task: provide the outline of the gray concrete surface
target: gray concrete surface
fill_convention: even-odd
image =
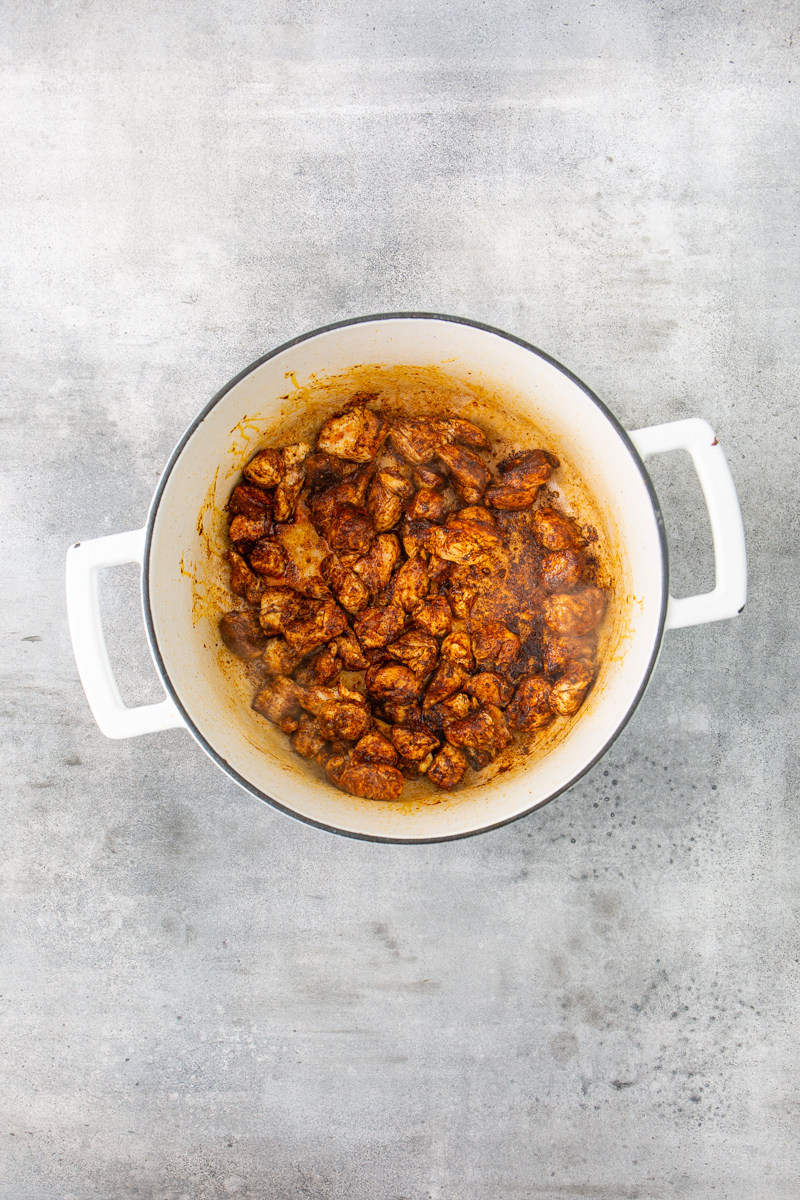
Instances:
[[[798,257],[797,8],[777,0],[754,4],[495,0],[193,2],[6,0],[2,24],[2,235],[3,757],[0,1196],[7,1200],[179,1200],[234,1196],[290,1200],[657,1200],[794,1200],[800,1193],[797,1135]],[[752,600],[741,620],[671,634],[646,701],[608,757],[569,794],[535,816],[473,841],[420,848],[359,844],[301,826],[237,790],[181,732],[113,744],[95,729],[77,680],[65,623],[62,558],[70,541],[139,526],[168,451],[205,399],[254,357],[292,335],[347,315],[418,307],[481,318],[543,346],[594,386],[630,427],[701,413],[717,426],[740,490],[749,538]],[[710,582],[709,538],[691,471],[675,455],[653,468],[669,519],[678,592],[701,590]],[[141,701],[158,694],[136,611],[136,578],[119,569],[106,582],[106,616],[127,697]]]

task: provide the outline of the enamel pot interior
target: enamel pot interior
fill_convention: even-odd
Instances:
[[[215,397],[184,438],[168,466],[151,509],[144,577],[145,618],[157,667],[197,739],[223,769],[254,794],[311,823],[351,835],[383,840],[420,841],[459,837],[500,825],[536,808],[567,788],[602,755],[634,710],[654,664],[663,629],[667,589],[666,557],[660,516],[648,477],[629,440],[601,403],[567,371],[531,347],[483,326],[441,317],[399,316],[344,323],[297,340],[256,364]],[[313,436],[322,422],[361,383],[399,377],[396,368],[413,365],[422,382],[444,377],[464,387],[451,393],[448,406],[514,447],[544,446],[562,460],[559,483],[565,502],[589,511],[600,534],[599,554],[615,585],[601,643],[602,660],[596,681],[578,715],[559,719],[533,743],[528,754],[503,757],[450,796],[424,784],[407,784],[402,802],[368,802],[341,793],[326,782],[319,767],[295,755],[287,738],[248,707],[253,688],[221,643],[216,626],[220,613],[231,607],[220,553],[225,547],[225,504],[245,462],[261,447]]]

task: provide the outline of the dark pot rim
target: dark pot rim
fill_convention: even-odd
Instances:
[[[373,314],[331,323],[289,340],[255,360],[220,389],[191,422],[173,451],[159,481],[148,513],[142,571],[142,601],[147,639],[161,681],[183,718],[190,733],[221,770],[252,795],[298,821],[325,831],[358,840],[394,844],[421,845],[459,840],[485,833],[516,821],[543,807],[570,789],[602,759],[624,729],[643,696],[658,658],[664,633],[668,600],[669,564],[665,525],[656,493],[644,463],[625,429],[598,396],[572,372],[555,359],[529,342],[490,325],[463,317],[427,312],[396,312]],[[622,720],[601,750],[566,784],[544,799],[512,816],[476,829],[440,837],[408,838],[385,837],[345,830],[304,816],[263,792],[239,773],[217,752],[195,725],[174,688],[159,649],[152,616],[150,593],[150,552],[155,521],[166,484],[186,445],[206,416],[227,393],[255,369],[290,348],[330,331],[354,325],[388,320],[433,320],[468,326],[496,335],[533,353],[556,368],[581,389],[613,426],[632,458],[646,487],[655,515],[661,553],[663,586],[658,628],[652,653],[637,693]]]

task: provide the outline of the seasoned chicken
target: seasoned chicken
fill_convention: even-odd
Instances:
[[[325,767],[328,778],[342,790],[360,798],[387,801],[399,799],[403,788],[403,776],[396,768],[386,765],[350,761],[343,755],[336,755],[328,760]]]
[[[365,674],[365,678],[368,690],[375,699],[383,701],[391,700],[408,703],[417,697],[419,690],[419,684],[417,678],[409,668],[403,665],[389,665],[380,667],[370,667]]]
[[[356,468],[353,474],[328,487],[313,492],[308,505],[312,525],[321,536],[326,537],[334,516],[341,505],[350,505],[357,508],[363,508],[370,482],[374,474],[374,465],[369,464]]]
[[[396,724],[392,729],[392,741],[401,757],[414,762],[419,762],[426,758],[431,751],[439,747],[440,741],[423,726],[413,727],[406,727]]]
[[[249,604],[259,604],[266,586],[265,581],[252,571],[243,557],[235,551],[228,551],[228,558],[231,567],[230,574],[230,587],[232,592],[247,599]]]
[[[455,746],[447,744],[435,756],[426,776],[439,787],[445,790],[450,790],[461,782],[467,769],[468,763],[462,752]]]
[[[449,518],[445,526],[435,526],[430,530],[427,546],[431,553],[444,560],[460,564],[473,564],[480,563],[489,555],[496,554],[502,543],[501,536],[492,526],[481,521],[465,520],[459,515]]]
[[[428,549],[428,542],[431,531],[436,528],[431,522],[424,520],[412,520],[406,516],[401,523],[400,534],[405,552],[410,559],[416,557]]]
[[[272,520],[268,512],[252,517],[240,514],[235,516],[231,522],[229,529],[229,535],[231,542],[241,548],[257,542],[261,539],[271,534],[273,530]]]
[[[449,605],[444,597],[438,596],[421,604],[412,614],[413,623],[421,630],[436,637],[442,637],[450,632],[452,625],[452,615]]]
[[[391,741],[374,727],[356,743],[352,753],[353,760],[392,766],[396,764],[398,757],[397,751]]]
[[[513,737],[509,732],[505,717],[500,708],[488,702],[484,707],[486,712],[490,715],[494,729],[494,747],[497,752],[505,748],[513,742]]]
[[[357,741],[367,733],[372,723],[370,711],[365,703],[359,703],[352,700],[332,700],[323,705],[316,717],[319,730],[326,740],[340,739],[346,741]]]
[[[265,633],[282,633],[290,622],[296,621],[310,612],[314,604],[301,597],[294,589],[287,587],[269,587],[261,596],[259,620]]]
[[[521,682],[513,699],[506,711],[506,720],[512,728],[522,731],[530,731],[543,727],[553,719],[554,713],[550,705],[551,683],[542,676],[527,677]]]
[[[430,586],[430,582],[425,563],[420,556],[408,560],[399,570],[395,576],[395,583],[391,604],[412,613],[424,599]]]
[[[274,636],[268,638],[262,654],[262,661],[269,674],[288,676],[297,667],[299,660],[299,655],[290,648],[282,636]]]
[[[258,487],[240,483],[232,492],[227,506],[230,514],[243,516],[251,519],[264,518],[271,520],[273,508],[272,496]],[[272,533],[271,527],[264,533]]]
[[[564,673],[551,687],[550,704],[554,711],[562,715],[568,715],[577,711],[583,702],[587,691],[594,677],[594,669],[592,663],[585,661],[576,661],[568,665]]]
[[[490,704],[502,708],[509,703],[514,693],[514,686],[496,672],[490,670],[481,672],[468,680],[464,687],[465,692],[483,704]]]
[[[368,462],[375,458],[386,435],[387,427],[385,418],[360,405],[331,418],[323,425],[317,444],[318,450],[336,457],[358,462]]]
[[[441,718],[442,728],[456,720],[463,719],[478,706],[464,690],[444,699],[432,709],[428,710],[426,714],[426,719],[431,719],[438,724]]]
[[[470,634],[465,630],[457,630],[445,637],[441,645],[441,657],[464,668],[468,672],[472,670],[475,664]]]
[[[495,722],[489,712],[482,707],[461,720],[456,721],[446,726],[445,735],[448,742],[452,745],[481,750],[493,755],[495,748]]]
[[[533,526],[535,535],[542,546],[551,551],[559,551],[579,548],[582,539],[579,530],[574,522],[568,517],[552,507],[538,509],[533,516]]]
[[[490,480],[490,472],[478,454],[471,450],[454,445],[440,445],[437,451],[437,457],[446,466],[457,492],[470,505],[478,504]]]
[[[572,636],[582,636],[592,631],[601,621],[605,607],[605,593],[599,588],[592,586],[582,591],[569,594],[553,594],[547,597],[543,606],[543,613],[546,624],[557,633]]]
[[[427,488],[436,491],[442,491],[446,486],[448,481],[446,473],[443,468],[433,464],[421,464],[416,466],[413,473],[416,484],[420,488]]]
[[[458,664],[445,659],[441,659],[426,690],[422,706],[424,710],[430,709],[435,705],[461,690],[467,678],[467,672]]]
[[[420,520],[425,520],[433,522],[439,522],[445,514],[446,502],[444,497],[440,492],[427,488],[421,488],[413,496],[406,510],[409,520],[413,521]]]
[[[433,421],[428,418],[406,418],[398,417],[391,420],[389,434],[390,440],[399,454],[413,464],[425,464],[434,459],[441,439],[441,434],[436,428]]]
[[[436,641],[431,635],[412,629],[387,647],[388,653],[391,657],[400,660],[416,674],[421,676],[426,675],[432,670],[438,657],[439,649]]]
[[[313,674],[314,681],[322,685],[332,685],[340,674],[342,664],[338,656],[338,649],[335,641],[330,641],[310,659],[309,664]]]
[[[284,575],[288,562],[286,552],[281,544],[265,537],[258,541],[250,553],[249,559],[252,569],[260,575],[276,579],[280,578]]]
[[[351,568],[373,594],[379,593],[388,585],[391,575],[401,556],[400,544],[396,535],[389,533],[378,533],[367,555],[356,558]]]
[[[572,662],[592,663],[596,647],[593,637],[569,637],[557,634],[546,627],[543,637],[543,671],[549,675],[561,675]]]
[[[435,419],[434,426],[440,437],[440,442],[456,442],[464,445],[487,450],[490,446],[489,439],[483,431],[469,421],[458,418]]]
[[[508,667],[518,658],[520,651],[520,639],[500,622],[493,622],[472,633],[472,644],[476,663],[487,668],[495,668],[501,671]]]
[[[340,607],[332,600],[326,600],[319,603],[314,614],[305,619],[300,619],[288,623],[283,631],[288,644],[305,655],[343,633],[347,626],[346,616]]]
[[[279,725],[284,732],[293,732],[298,729],[299,721],[302,711],[297,698],[297,685],[287,677],[277,675],[271,677],[264,686],[256,695],[252,702],[252,708],[272,723]]]
[[[559,551],[552,551],[544,556],[542,563],[540,576],[542,587],[551,592],[568,592],[575,588],[581,581],[586,565],[585,557],[578,551],[571,548]]]
[[[291,739],[293,747],[297,753],[306,758],[314,758],[325,744],[326,738],[320,733],[316,718],[302,712],[298,719],[298,727]]]
[[[486,490],[486,503],[498,509],[515,510],[529,508],[533,503],[541,486],[549,480],[553,471],[559,464],[557,459],[542,450],[520,452],[499,465],[500,482]]]
[[[370,597],[369,589],[353,570],[348,569],[335,554],[330,554],[320,564],[320,573],[338,602],[347,612],[354,614],[367,607]]]
[[[305,469],[304,462],[311,449],[308,444],[301,442],[284,448],[282,452],[283,462],[283,474],[275,489],[274,498],[274,518],[276,522],[288,522],[294,516],[299,495],[305,479]]]
[[[306,485],[310,491],[323,490],[333,486],[352,475],[358,468],[358,464],[335,457],[325,453],[317,452],[309,455],[305,460],[306,474]]]
[[[335,639],[334,644],[337,649],[339,658],[344,669],[350,671],[364,671],[368,664],[357,638],[351,630],[347,629],[344,633]]]
[[[356,552],[361,555],[367,555],[375,539],[375,531],[366,509],[351,505],[342,504],[335,509],[326,536],[332,550],[338,553]]]
[[[233,611],[226,614],[219,621],[220,635],[226,647],[238,656],[247,660],[254,660],[261,655],[266,644],[266,637],[259,623],[256,611],[247,611]]]
[[[271,449],[265,449],[258,453],[244,468],[243,473],[246,479],[251,483],[264,488],[275,488],[281,481],[285,473],[285,461],[281,450]]]
[[[385,646],[399,636],[405,624],[403,613],[393,605],[385,608],[369,608],[360,613],[353,622],[353,629],[364,649],[371,649]]]
[[[414,494],[413,485],[404,477],[398,473],[390,470],[379,470],[375,476],[367,492],[366,507],[377,532],[386,532],[394,528],[402,515],[405,502]]]

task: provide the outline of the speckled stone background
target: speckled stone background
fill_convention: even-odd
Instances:
[[[190,1200],[233,1196],[285,1200],[796,1200],[800,1192],[797,1083],[798,259],[798,8],[779,0],[750,4],[561,0],[362,0],[5,1],[0,32],[2,237],[3,754],[0,1191],[3,1200]],[[233,373],[286,338],[348,315],[416,308],[473,316],[534,342],[573,368],[631,428],[698,413],[712,420],[731,460],[749,536],[752,596],[741,619],[670,634],[646,700],[608,757],[570,793],[536,815],[478,839],[426,847],[371,846],[295,824],[230,784],[184,732],[110,743],[96,730],[77,679],[65,622],[63,559],[70,542],[140,526],[167,454],[195,412]],[[669,523],[677,595],[707,589],[713,572],[698,485],[681,454],[652,467]],[[160,695],[141,632],[134,568],[108,572],[105,620],[126,698],[140,702]]]

